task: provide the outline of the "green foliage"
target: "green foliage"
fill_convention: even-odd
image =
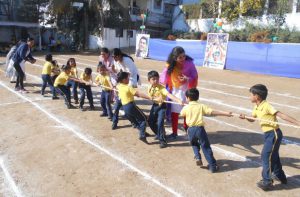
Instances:
[[[241,12],[240,5],[240,4],[239,0],[227,0],[222,3],[222,10],[221,17],[227,19],[227,21],[231,22],[236,20],[238,19]]]
[[[241,14],[244,16],[250,16],[254,17],[261,16],[263,13],[265,2],[265,0],[244,0],[242,6],[241,10]]]
[[[287,28],[288,27],[279,29],[279,31],[277,30],[277,26],[256,26],[252,24],[248,23],[247,23],[243,29],[238,30],[238,29],[228,32],[230,35],[229,37],[230,41],[242,41],[240,42],[255,41],[253,40],[259,41],[259,38],[264,36],[268,33],[268,36],[263,38],[261,42],[269,42],[269,40],[271,40],[273,36],[277,36],[278,38],[278,42],[283,43],[300,43],[300,31],[296,31],[295,29],[290,30]]]
[[[185,5],[183,6],[183,10],[186,14],[188,18],[189,19],[208,18],[216,18],[218,14],[218,1],[216,0],[199,0],[199,3],[192,5]]]
[[[41,19],[42,19],[41,15],[44,14],[38,11],[40,6],[44,5],[49,2],[46,0],[23,0],[18,9],[17,13],[17,17],[18,21],[27,22],[38,23],[40,18]]]

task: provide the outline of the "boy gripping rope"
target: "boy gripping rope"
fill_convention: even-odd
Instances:
[[[203,166],[200,153],[200,145],[202,149],[205,157],[208,163],[208,169],[213,173],[217,171],[218,167],[211,148],[206,131],[205,132],[203,117],[204,115],[223,116],[228,116],[228,117],[232,116],[232,112],[225,112],[213,110],[207,106],[203,104],[198,103],[197,101],[199,98],[199,92],[195,87],[186,91],[186,97],[189,104],[183,108],[180,115],[186,118],[186,122],[188,126],[187,133],[188,131],[188,137],[194,153],[197,165],[201,167]]]
[[[300,122],[293,118],[273,108],[266,100],[268,93],[266,86],[261,84],[258,84],[251,87],[250,89],[251,97],[250,95],[251,102],[256,104],[253,109],[252,116],[253,118],[257,118],[265,120],[260,122],[260,126],[264,133],[264,144],[263,149],[261,155],[263,168],[262,173],[262,180],[257,183],[258,187],[264,190],[270,190],[273,184],[273,180],[279,181],[283,184],[287,184],[287,179],[282,167],[280,160],[279,154],[279,150],[281,142],[283,136],[281,131],[277,123],[277,116],[287,121],[296,125],[300,126]],[[245,119],[251,122],[256,121],[250,117],[246,117],[243,113],[240,116],[241,119]]]

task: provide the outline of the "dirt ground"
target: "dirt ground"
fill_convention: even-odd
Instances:
[[[234,117],[230,118],[212,117],[206,118],[206,128],[216,158],[220,169],[219,173],[212,174],[207,170],[196,167],[192,150],[183,131],[180,131],[180,137],[175,141],[169,141],[167,148],[161,150],[154,136],[148,137],[149,145],[144,144],[138,140],[138,134],[136,129],[132,128],[127,120],[121,120],[117,130],[111,130],[111,122],[105,118],[99,117],[100,111],[99,96],[100,88],[92,88],[97,111],[81,111],[77,109],[66,109],[62,98],[53,101],[49,92],[46,98],[40,95],[40,77],[44,56],[35,54],[38,59],[35,65],[26,64],[27,81],[25,86],[31,93],[23,94],[14,91],[14,84],[10,84],[3,72],[6,66],[0,65],[0,121],[1,125],[0,146],[0,192],[2,196],[138,196],[300,196],[300,141],[299,134],[300,130],[285,126],[281,126],[285,137],[280,150],[283,167],[288,177],[288,185],[282,185],[276,182],[273,190],[265,192],[256,187],[256,182],[261,179],[261,166],[260,153],[262,149],[263,135],[257,122],[252,124]],[[198,67],[199,81],[200,101],[216,109],[249,114],[254,106],[249,99],[249,87],[258,83],[264,83],[269,89],[268,100],[273,104],[275,108],[300,120],[300,80],[237,72],[226,70],[217,70]],[[61,64],[65,63],[70,56],[76,58],[80,73],[85,67],[90,66],[94,71],[97,64],[97,58],[96,54],[83,53],[79,54],[54,54],[54,58]],[[161,72],[166,63],[160,61],[135,59],[144,84],[138,88],[146,92],[147,79],[145,78],[148,71],[153,69]],[[136,103],[148,115],[151,102],[137,99]],[[166,124],[167,132],[170,133],[170,126]],[[0,56],[0,62],[4,62],[5,58]],[[205,166],[207,164],[202,153]],[[147,131],[152,134],[148,126]]]

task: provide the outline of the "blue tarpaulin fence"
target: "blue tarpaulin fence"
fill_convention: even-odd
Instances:
[[[300,44],[288,44],[274,43],[270,44],[246,42],[232,42],[230,41],[228,45],[227,56],[227,60],[225,65],[226,69],[231,70],[256,73],[295,78],[300,78]],[[157,39],[150,39],[149,48],[149,58],[158,60],[166,61],[171,50],[176,46],[182,46],[185,50],[187,55],[191,56],[193,58],[196,65],[202,66],[204,58],[205,49],[206,45],[206,41],[188,40],[182,40],[172,41]]]

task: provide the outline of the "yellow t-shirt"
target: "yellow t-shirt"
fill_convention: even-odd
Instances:
[[[84,73],[82,73],[80,77],[80,79],[84,80],[82,81],[90,82],[92,80],[92,76],[91,75],[89,76]]]
[[[148,88],[148,95],[151,97],[158,97],[162,96],[162,99],[165,100],[166,100],[167,94],[168,96],[168,92],[167,90],[163,85],[159,84],[155,87],[151,87],[153,86],[151,84]],[[160,103],[156,101],[155,101],[154,102],[158,104]]]
[[[70,77],[78,78],[78,72],[76,67],[71,67]]]
[[[201,104],[195,101],[191,101],[188,105],[183,107],[183,108],[181,111],[180,115],[186,117],[186,122],[189,127],[194,126],[204,126],[203,116],[205,115],[209,115],[212,113],[212,109],[207,106],[203,104]]]
[[[59,85],[65,85],[68,80],[70,76],[64,72],[61,72],[55,80],[54,85],[54,87],[57,87]]]
[[[258,106],[256,105],[254,106],[253,111],[252,113],[253,117],[269,121],[277,122],[276,114],[278,111],[273,108],[266,100],[263,100]],[[272,130],[279,128],[278,124],[274,123],[270,123],[262,121],[260,123],[261,127],[264,132]]]
[[[137,91],[136,89],[131,86],[124,84],[121,83],[117,85],[118,94],[121,101],[122,105],[125,105],[129,103],[134,101],[134,96]]]
[[[46,61],[44,64],[42,71],[42,74],[45,75],[50,75],[51,73],[51,67],[54,65],[50,62]]]
[[[110,76],[106,74],[107,75],[103,75],[99,74],[95,79],[95,82],[103,86],[110,87],[110,83],[109,85],[110,80]],[[109,91],[112,89],[103,87],[103,90],[108,91]]]

